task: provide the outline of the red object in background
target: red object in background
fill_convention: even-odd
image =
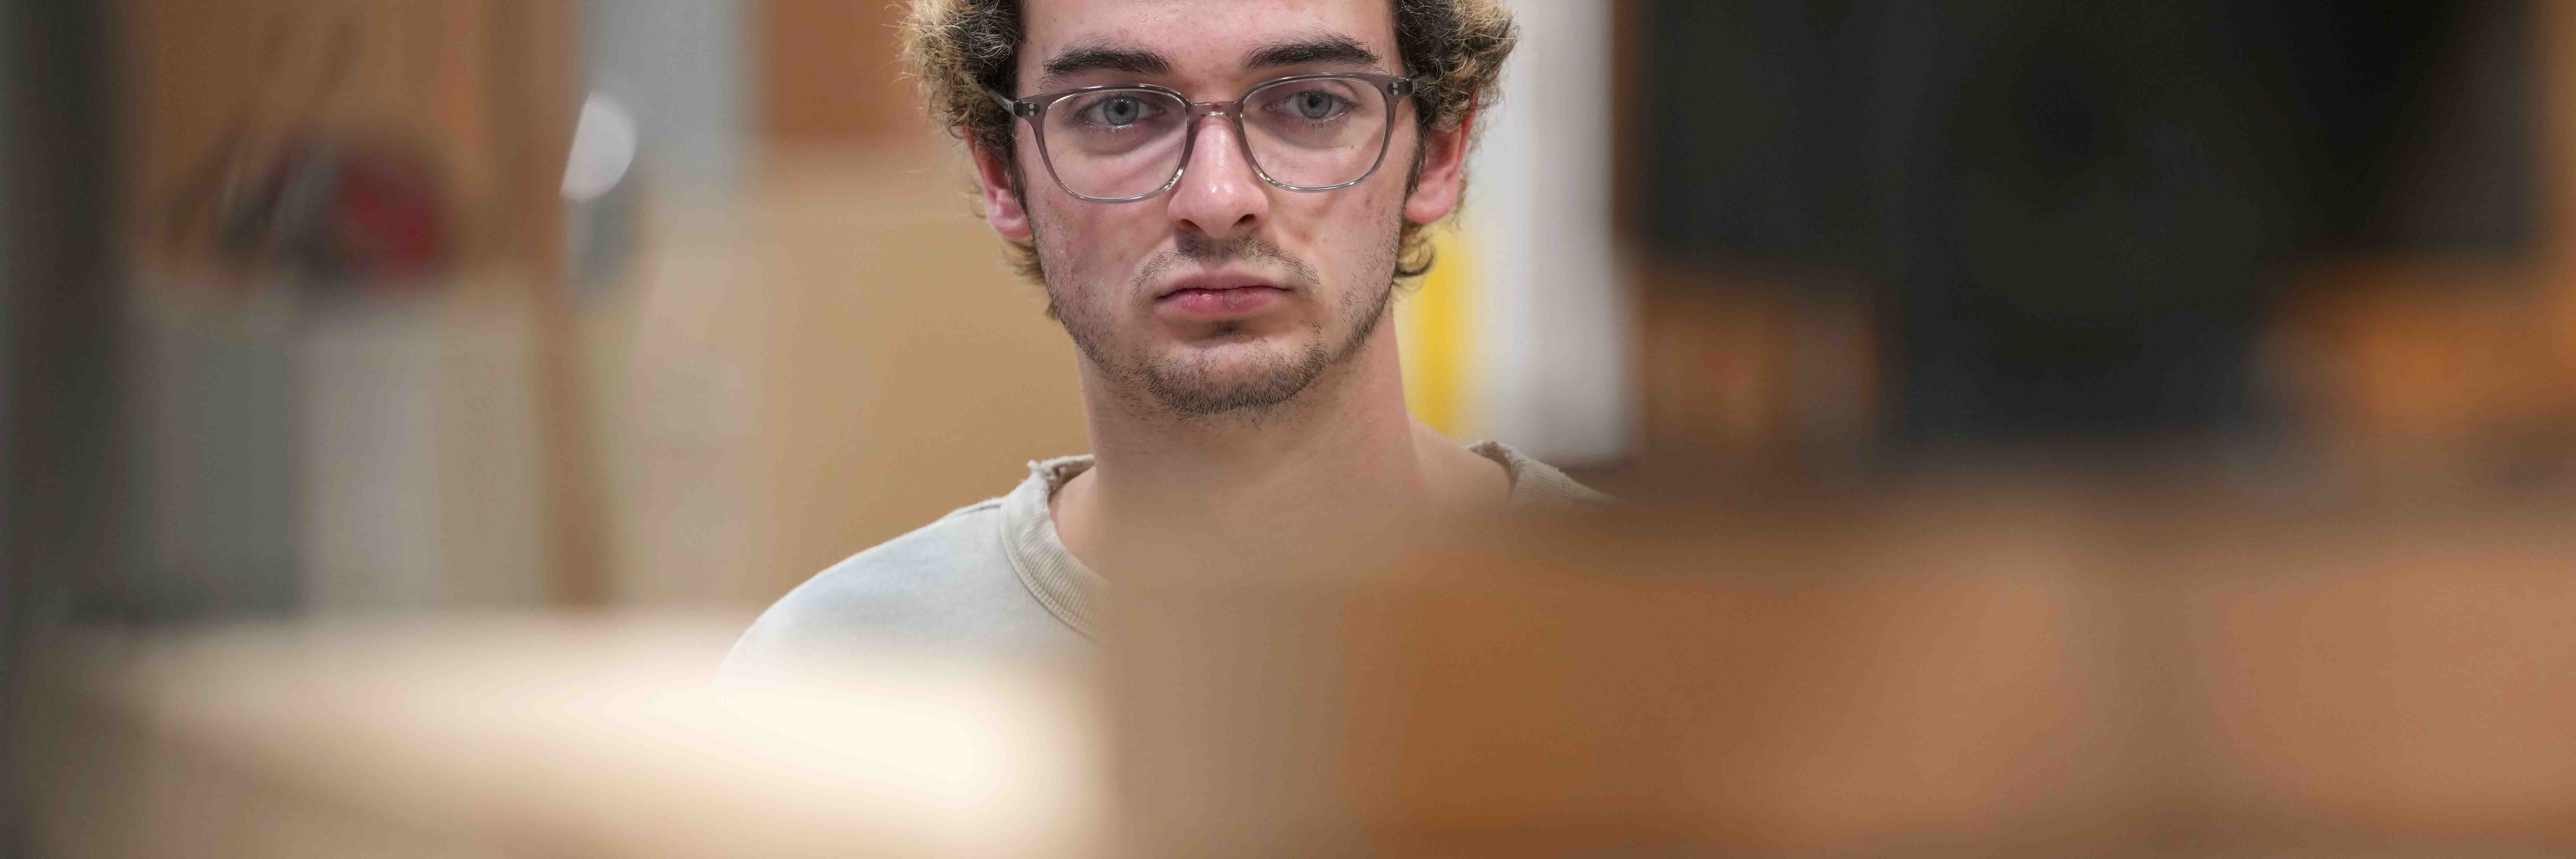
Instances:
[[[278,269],[315,278],[317,284],[404,289],[446,269],[452,260],[453,242],[445,196],[432,168],[402,147],[371,140],[354,141],[307,137],[282,147],[257,187],[259,191],[222,214],[222,246],[227,255],[253,269]]]
[[[418,275],[437,272],[447,261],[450,240],[438,189],[418,163],[375,156],[361,152],[345,159],[335,167],[339,182],[327,217],[328,243],[337,259],[352,263],[364,273],[380,275]]]

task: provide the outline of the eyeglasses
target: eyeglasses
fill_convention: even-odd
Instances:
[[[1232,102],[1190,102],[1178,91],[1154,85],[1126,84],[1087,87],[1018,99],[986,91],[1014,116],[1029,122],[1049,171],[1063,191],[1085,200],[1106,203],[1134,202],[1157,196],[1177,185],[1193,151],[1199,117],[1220,114],[1232,119],[1247,158],[1263,181],[1290,191],[1321,192],[1355,185],[1373,175],[1382,164],[1392,136],[1399,104],[1420,91],[1416,79],[1374,74],[1336,73],[1288,76],[1260,83]]]

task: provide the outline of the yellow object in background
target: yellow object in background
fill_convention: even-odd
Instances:
[[[1432,243],[1437,255],[1434,268],[1398,298],[1396,313],[1407,403],[1412,414],[1442,434],[1460,442],[1474,441],[1469,435],[1481,429],[1473,418],[1474,410],[1472,311],[1475,305],[1475,270],[1471,243],[1456,225],[1444,224],[1431,228]]]

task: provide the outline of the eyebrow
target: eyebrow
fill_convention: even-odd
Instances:
[[[1272,43],[1250,51],[1244,61],[1246,67],[1254,70],[1318,63],[1342,63],[1376,68],[1381,66],[1382,58],[1357,39],[1339,33],[1323,33],[1300,39]]]
[[[1152,50],[1100,40],[1075,43],[1042,64],[1041,86],[1053,85],[1080,74],[1097,71],[1114,71],[1137,75],[1168,76],[1175,64],[1165,55]],[[1307,37],[1271,43],[1250,51],[1243,62],[1248,69],[1258,70],[1318,63],[1340,63],[1375,68],[1382,68],[1383,59],[1359,40],[1339,33],[1325,33]]]
[[[1117,71],[1132,74],[1156,76],[1168,75],[1173,64],[1167,57],[1151,50],[1121,46],[1103,41],[1076,43],[1043,64],[1042,83],[1053,83],[1082,73],[1094,71]]]

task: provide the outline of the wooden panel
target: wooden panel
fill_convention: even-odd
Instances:
[[[927,126],[917,100],[900,69],[897,29],[903,4],[838,0],[766,0],[761,57],[765,67],[762,128],[780,140],[851,142],[917,133]]]
[[[1124,775],[1143,855],[1595,856],[2560,855],[2576,840],[2575,641],[2560,620],[2575,597],[2563,501],[2435,512],[2420,503],[2318,513],[2228,491],[2184,491],[2141,505],[2137,493],[2032,484],[2011,488],[1975,484],[1784,514],[1747,509],[1668,511],[1624,523],[1509,522],[1452,532],[1411,522],[1320,541],[1300,559],[1129,572],[1120,582]]]

